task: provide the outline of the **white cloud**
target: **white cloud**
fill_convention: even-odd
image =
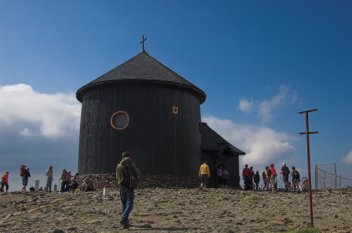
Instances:
[[[293,150],[292,142],[297,139],[296,137],[283,133],[277,132],[269,127],[259,127],[248,125],[239,125],[229,120],[217,118],[213,116],[209,116],[202,119],[205,122],[213,129],[232,144],[242,150],[246,152],[245,156],[241,157],[243,163],[247,163],[251,165],[266,165],[273,162],[281,160],[288,160]]]
[[[298,101],[298,99],[297,95],[293,90],[292,92],[288,86],[281,86],[278,91],[276,95],[272,96],[271,98],[267,100],[255,101],[252,100],[250,101],[245,98],[241,99],[239,102],[238,108],[242,111],[246,113],[253,112],[251,111],[257,110],[258,115],[260,118],[262,123],[270,123],[274,117],[273,115],[273,111],[283,105],[287,103],[292,104]]]
[[[241,99],[239,102],[238,108],[242,111],[246,113],[248,113],[252,111],[254,103],[252,102],[254,101],[250,101],[244,98],[245,99]]]
[[[23,129],[19,131],[19,135],[26,136],[36,136],[36,134],[31,131],[27,128],[23,128]]]
[[[20,128],[18,134],[24,136],[32,136],[39,135],[46,138],[53,138],[55,139],[63,137],[72,131],[76,132],[79,130],[80,114],[81,105],[76,99],[73,93],[68,94],[62,93],[46,94],[35,92],[32,87],[26,84],[17,84],[15,85],[10,85],[0,86],[0,122],[4,127],[18,126],[14,128]]]
[[[278,107],[284,104],[287,100],[287,96],[289,91],[289,87],[283,86],[279,88],[278,93],[269,100],[265,100],[260,103],[259,106],[259,115],[261,118],[263,123],[267,123],[271,122],[272,118],[273,118],[272,113],[273,110]]]
[[[349,164],[352,164],[352,150],[344,157],[343,157],[342,161]]]

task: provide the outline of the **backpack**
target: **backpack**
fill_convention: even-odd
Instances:
[[[288,167],[283,167],[282,169],[283,175],[284,175],[288,176],[290,173],[290,171]]]
[[[248,169],[245,168],[243,171],[243,176],[246,177],[250,177],[251,176],[251,172],[250,169],[246,168]]]
[[[123,185],[130,189],[133,189],[137,187],[138,185],[138,181],[131,167],[127,165],[124,165],[123,168],[123,177],[124,177],[123,181]]]
[[[300,175],[298,171],[295,171],[294,174],[294,179],[299,180],[300,180]]]
[[[21,165],[20,170],[20,175],[22,178],[25,174],[25,169],[24,165]]]

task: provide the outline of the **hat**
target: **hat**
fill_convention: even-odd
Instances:
[[[128,151],[124,151],[122,154],[122,158],[127,157],[129,157],[129,152]]]

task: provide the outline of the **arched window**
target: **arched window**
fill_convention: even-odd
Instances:
[[[110,120],[111,125],[114,129],[119,130],[124,130],[129,124],[129,116],[127,112],[123,111],[116,111],[118,112],[113,113]]]

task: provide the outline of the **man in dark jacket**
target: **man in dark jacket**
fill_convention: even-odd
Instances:
[[[283,163],[283,165],[281,169],[281,172],[285,186],[285,191],[289,191],[289,180],[290,170],[286,165],[286,163]]]
[[[129,181],[126,176],[126,172],[130,171],[133,173],[128,175],[130,176],[134,176],[134,178],[138,181],[140,177],[140,172],[138,168],[135,164],[131,159],[129,155],[129,152],[126,151],[122,153],[122,159],[118,165],[117,164],[116,173],[116,177],[118,184],[120,187],[120,196],[122,204],[121,217],[121,218],[120,222],[123,228],[128,229],[129,227],[129,215],[132,210],[134,201],[134,187],[130,187]]]

